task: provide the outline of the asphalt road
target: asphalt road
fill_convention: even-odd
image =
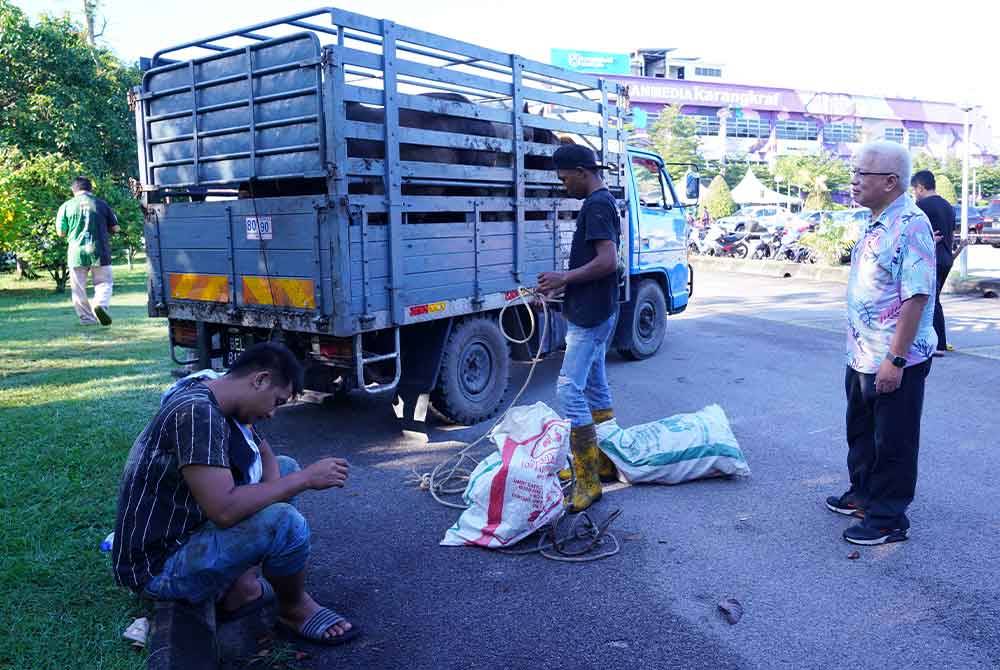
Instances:
[[[407,482],[412,471],[423,472],[486,429],[485,425],[460,430],[431,422],[426,436],[402,431],[388,402],[355,397],[341,405],[300,404],[283,409],[265,430],[277,450],[307,463],[327,454],[347,456],[353,465],[347,489],[303,495],[300,504],[314,531],[308,586],[314,594],[364,628],[365,636],[340,649],[308,648],[314,668],[856,668],[1000,668],[1000,587],[995,580],[1000,531],[995,474],[1000,473],[999,422],[992,407],[1000,364],[1000,300],[946,296],[956,353],[935,361],[927,384],[917,498],[911,509],[911,541],[877,548],[859,548],[860,559],[847,559],[854,549],[839,537],[850,521],[825,509],[822,498],[846,489],[843,382],[842,285],[701,273],[689,311],[668,321],[669,339],[657,357],[636,364],[609,355],[609,371],[620,423],[629,426],[719,402],[727,413],[752,469],[749,479],[696,482],[673,487],[641,486],[612,491],[598,505],[598,515],[622,508],[615,530],[625,538],[619,556],[586,565],[556,563],[535,555],[514,557],[473,548],[437,546],[456,514]],[[559,360],[541,363],[524,402],[551,402]],[[730,626],[716,609],[725,597],[737,598],[746,609],[742,620]]]

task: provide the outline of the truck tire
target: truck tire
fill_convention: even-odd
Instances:
[[[617,349],[623,357],[632,360],[642,360],[653,356],[659,349],[665,336],[667,311],[664,293],[657,281],[650,279],[640,281],[634,295],[631,326],[632,332],[631,347]]]
[[[462,425],[473,425],[494,416],[502,406],[508,391],[511,366],[509,347],[495,318],[476,317],[456,323],[444,345],[437,385],[431,396],[432,407],[447,420]]]

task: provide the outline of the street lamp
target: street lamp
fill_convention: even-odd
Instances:
[[[961,239],[964,245],[968,243],[968,210],[969,178],[970,142],[971,126],[970,113],[973,108],[969,103],[961,106],[964,114],[963,119],[963,133],[964,137],[963,148],[961,211]],[[960,257],[960,277],[963,281],[967,279],[968,273],[968,249],[964,248]]]

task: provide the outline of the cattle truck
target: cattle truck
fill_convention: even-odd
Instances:
[[[454,422],[469,424],[494,416],[507,398],[512,363],[561,350],[566,328],[556,305],[545,330],[533,328],[526,303],[499,312],[544,271],[566,269],[579,201],[567,197],[551,165],[551,155],[562,142],[590,145],[607,169],[604,178],[622,208],[621,312],[612,347],[631,360],[655,355],[665,337],[667,316],[685,310],[694,284],[686,256],[686,216],[661,157],[627,145],[627,94],[615,82],[331,7],[278,19],[166,48],[143,60],[142,84],[129,92],[136,124],[140,178],[134,186],[142,202],[149,274],[148,315],[168,320],[170,356],[179,364],[226,368],[249,344],[271,340],[283,341],[306,365],[306,388],[325,393],[428,393],[436,411]]]

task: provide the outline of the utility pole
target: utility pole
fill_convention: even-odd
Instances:
[[[968,210],[969,204],[968,200],[969,190],[970,128],[970,113],[973,107],[970,103],[960,107],[964,113],[963,120],[963,132],[964,138],[963,149],[960,222],[961,240],[967,244],[968,238]],[[964,281],[968,276],[968,247],[962,250],[960,257],[960,278]]]

